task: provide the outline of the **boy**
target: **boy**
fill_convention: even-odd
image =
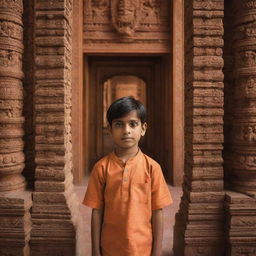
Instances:
[[[131,97],[123,97],[112,103],[107,112],[107,118],[109,125],[109,129],[115,144],[114,152],[106,156],[97,162],[93,169],[83,203],[92,208],[91,230],[92,244],[92,256],[160,256],[162,248],[163,224],[162,208],[170,204],[172,201],[169,191],[162,174],[160,166],[152,159],[141,152],[138,146],[141,136],[144,136],[147,128],[146,117],[146,111],[143,104]]]

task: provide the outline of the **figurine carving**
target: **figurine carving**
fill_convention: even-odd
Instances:
[[[116,30],[121,34],[128,36],[132,36],[134,33],[139,24],[139,19],[141,15],[142,5],[142,1],[140,0],[114,0],[112,1],[111,2],[111,10],[112,22]]]

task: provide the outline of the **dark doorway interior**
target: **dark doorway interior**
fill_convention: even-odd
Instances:
[[[85,59],[87,73],[85,75],[85,94],[84,99],[85,127],[86,134],[85,138],[86,166],[87,173],[89,173],[94,163],[111,150],[112,146],[111,141],[106,128],[106,121],[104,117],[107,107],[117,98],[124,96],[133,96],[146,104],[148,115],[148,129],[145,138],[142,139],[141,147],[144,152],[159,162],[168,181],[171,183],[172,171],[172,110],[171,106],[172,90],[170,73],[169,56],[164,55],[162,56],[86,56]]]

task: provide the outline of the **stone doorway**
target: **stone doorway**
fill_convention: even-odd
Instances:
[[[108,107],[104,105],[104,91],[106,95],[107,84],[112,82],[112,86],[120,85],[119,91],[109,100],[111,101],[126,94],[134,96],[131,91],[137,80],[137,86],[142,85],[143,89],[140,88],[137,96],[147,106],[149,128],[146,135],[141,144],[142,150],[160,163],[167,179],[171,184],[173,175],[172,170],[172,160],[170,156],[172,155],[172,102],[166,98],[170,95],[172,90],[171,82],[171,75],[166,71],[170,69],[169,55],[147,56],[142,56],[85,56],[86,70],[85,82],[84,111],[84,131],[86,131],[84,145],[85,149],[86,167],[86,174],[89,175],[91,169],[95,162],[103,156],[110,150],[111,146],[106,140],[109,140],[104,122],[104,111]]]

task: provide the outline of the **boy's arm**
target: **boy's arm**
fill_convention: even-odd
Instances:
[[[92,247],[92,256],[101,256],[100,243],[101,236],[101,232],[103,216],[103,210],[101,209],[94,209],[96,208],[92,209],[91,224],[91,237],[92,243],[91,241]]]
[[[152,210],[152,224],[153,238],[152,251],[151,256],[160,256],[162,252],[162,248],[163,232],[163,216],[162,209]]]

